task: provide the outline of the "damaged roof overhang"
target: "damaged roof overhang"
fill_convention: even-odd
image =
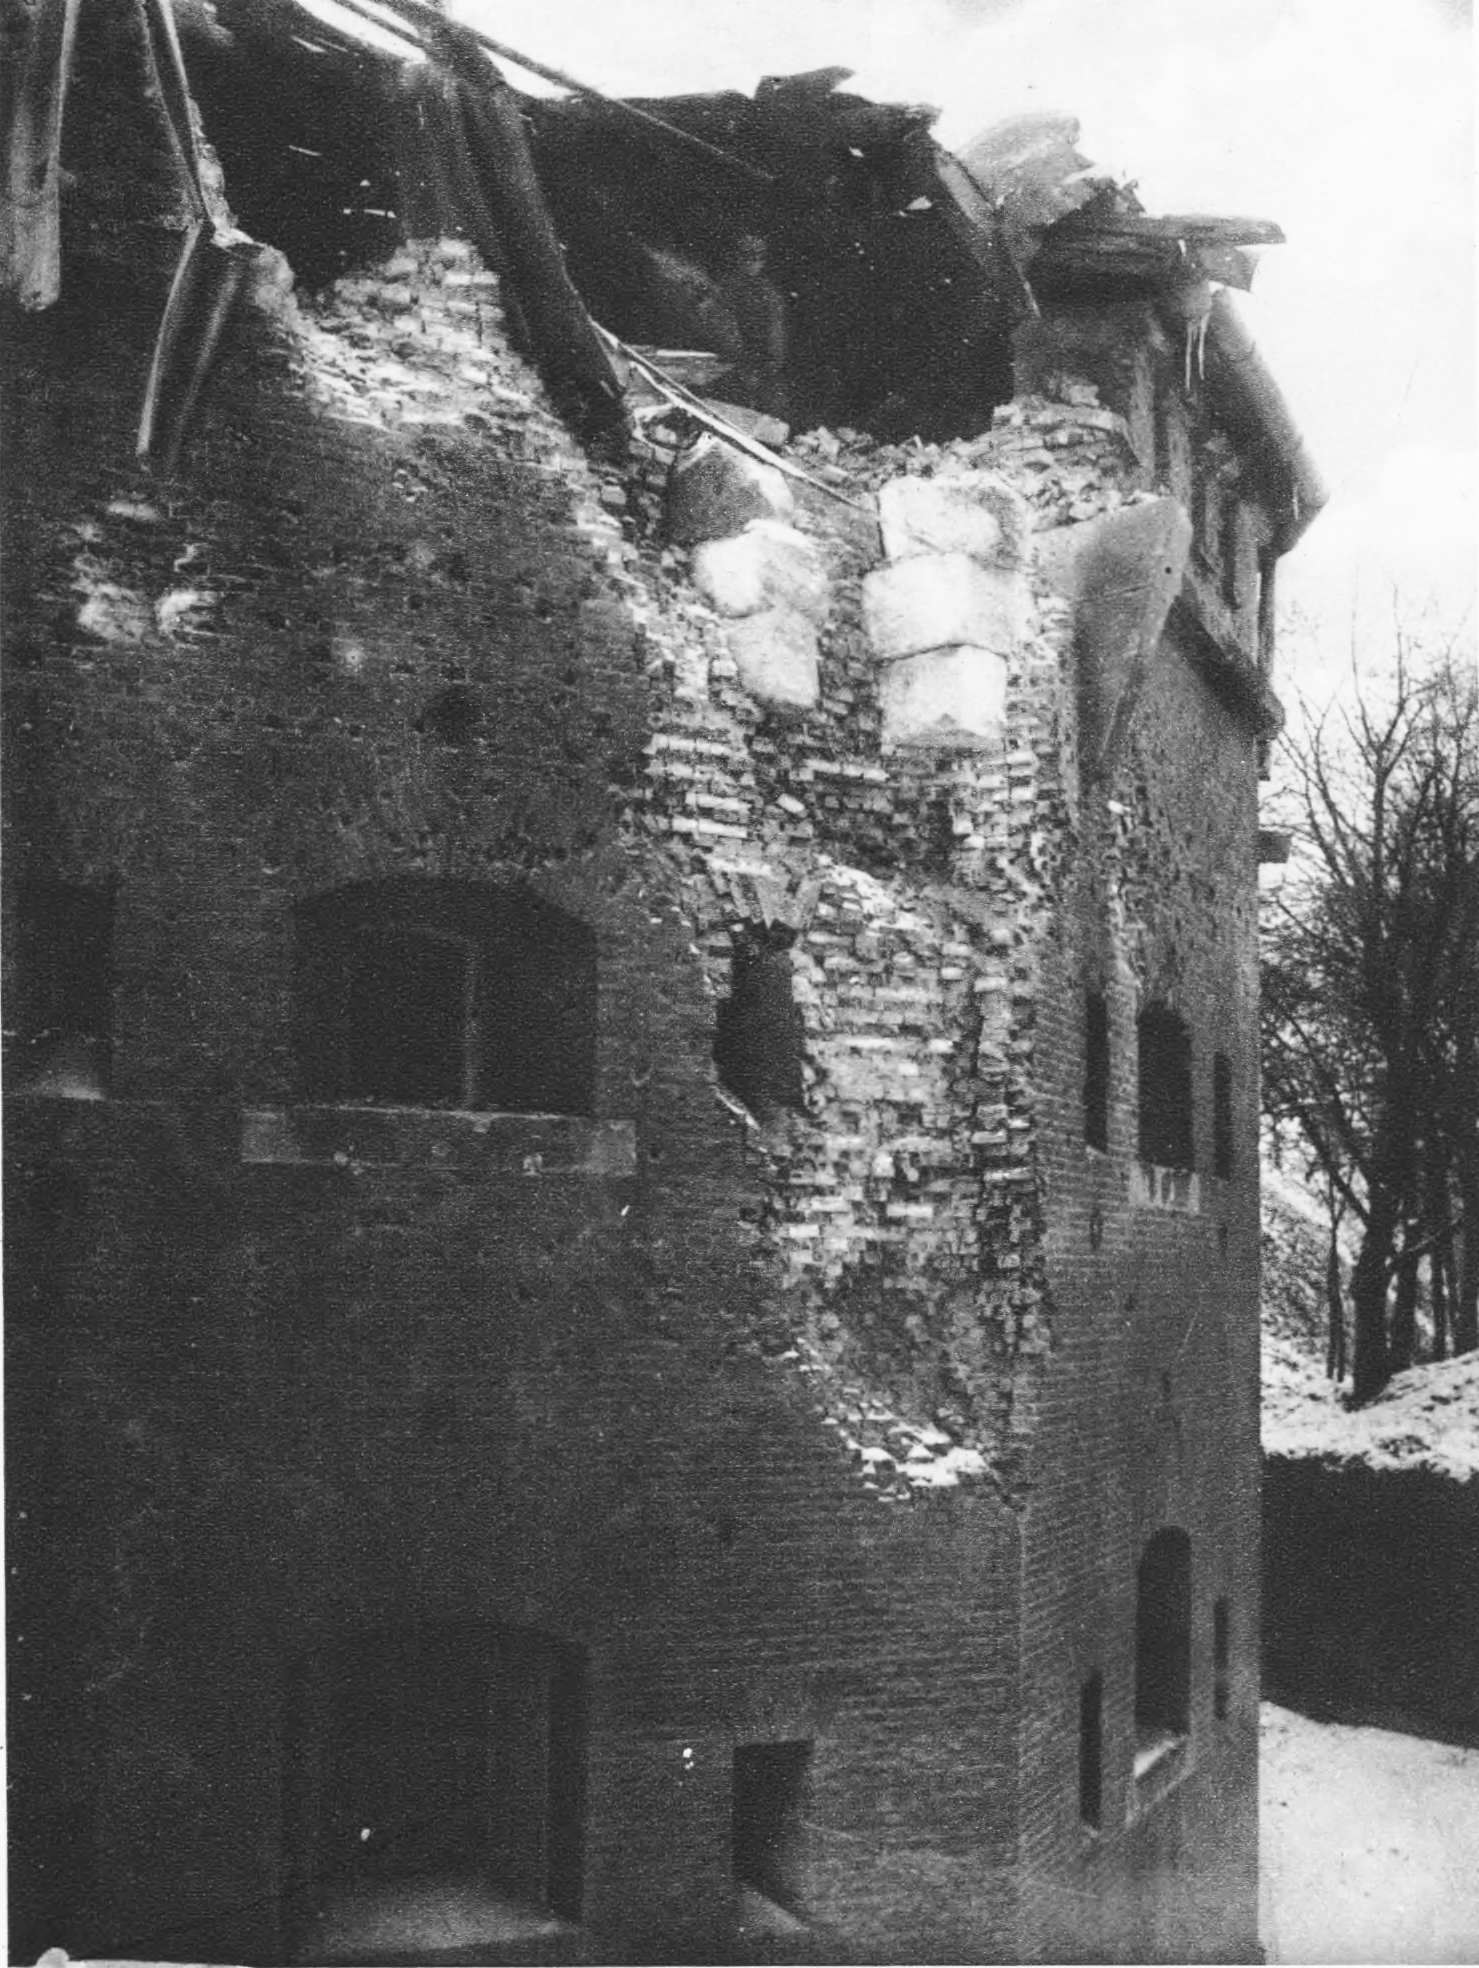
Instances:
[[[1327,501],[1330,493],[1277,384],[1230,294],[1217,293],[1211,301],[1208,342],[1210,381],[1222,394],[1235,430],[1242,423],[1251,450],[1265,452],[1288,488],[1288,507],[1275,543],[1278,554],[1285,554],[1297,543]]]
[[[187,76],[245,233],[210,215],[212,238],[275,244],[307,287],[320,285],[438,226],[465,231],[505,274],[515,329],[582,401],[586,429],[619,420],[612,369],[588,315],[631,342],[726,349],[731,365],[717,392],[799,424],[850,423],[882,437],[974,435],[1012,393],[1012,331],[1044,306],[1143,300],[1205,333],[1208,384],[1288,497],[1280,548],[1296,539],[1326,496],[1283,400],[1230,301],[1212,286],[1248,286],[1254,263],[1245,248],[1281,238],[1266,221],[1145,214],[1131,190],[1094,171],[1076,149],[1077,123],[1039,114],[996,125],[953,157],[930,138],[933,110],[873,102],[840,89],[846,69],[767,79],[751,97],[730,93],[619,103],[520,55],[513,59],[577,91],[561,100],[517,95],[490,56],[514,51],[446,20],[425,0],[343,0],[381,26],[377,47],[287,0],[133,0],[168,41],[177,11]],[[78,0],[43,0],[42,17],[74,17]],[[55,100],[58,124],[69,48],[62,48]]]

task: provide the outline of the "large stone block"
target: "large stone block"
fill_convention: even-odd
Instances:
[[[783,473],[716,439],[706,436],[673,463],[667,494],[667,530],[675,543],[687,545],[737,534],[752,520],[790,513],[795,503]]]
[[[816,547],[801,533],[777,520],[755,520],[730,538],[704,541],[695,549],[692,570],[694,583],[721,615],[743,617],[777,605],[789,606],[819,626],[825,621],[830,599],[830,582]]]
[[[883,718],[882,741],[885,748],[937,748],[966,751],[991,749],[1002,742],[1005,726],[1007,659],[1002,653],[971,645],[939,649],[887,664],[880,673],[880,704]]]
[[[965,644],[1007,655],[1015,649],[1024,630],[1027,591],[1020,574],[983,565],[964,552],[913,557],[874,570],[863,578],[864,620],[878,659],[887,662],[950,646]]]
[[[727,624],[727,639],[741,686],[753,697],[775,710],[797,713],[814,709],[819,697],[818,643],[815,625],[796,609],[778,605]]]
[[[1010,567],[1020,566],[1025,556],[1030,517],[1024,501],[1000,477],[984,472],[963,472],[933,479],[907,475],[887,482],[879,491],[879,513],[884,549],[890,562],[925,555],[963,552],[988,563]]]

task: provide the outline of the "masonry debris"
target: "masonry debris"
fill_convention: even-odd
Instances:
[[[825,1951],[849,1921],[858,1958],[1172,1958],[1189,1936],[1233,1959],[1252,1947],[1253,1702],[1253,1563],[1257,755],[1279,719],[1271,682],[1274,567],[1320,507],[1321,483],[1228,297],[1278,230],[1261,220],[1157,215],[1082,155],[1071,118],[1019,117],[946,154],[927,106],[865,101],[840,67],[664,102],[520,95],[503,71],[546,68],[416,0],[352,0],[363,35],[288,0],[45,0],[20,12],[8,160],[25,211],[0,242],[0,276],[32,386],[16,412],[36,473],[24,514],[8,816],[25,871],[16,907],[26,1327],[57,1442],[88,1444],[68,1699],[111,1758],[99,1906],[177,1905],[151,1812],[196,1837],[220,1763],[241,1761],[230,1862],[271,1913],[211,1927],[221,1959],[310,1952],[345,1878],[406,1914],[393,1858],[353,1842],[406,1782],[460,1798],[447,1848],[461,1865],[495,1816],[498,1873],[470,1884],[467,1916],[563,1958],[719,1958],[722,1946]],[[465,1752],[490,1713],[482,1666],[462,1686],[477,1726],[402,1671],[428,1621],[436,1661],[482,1633],[523,1717],[509,1766]],[[1145,1715],[1134,1650],[1191,1675],[1193,1616],[1221,1676]],[[357,1702],[420,1758],[347,1747]],[[58,1724],[67,1838],[82,1736]],[[180,1877],[219,1887],[221,1855],[200,1847]],[[1170,1715],[1150,1785],[1139,1735]]]

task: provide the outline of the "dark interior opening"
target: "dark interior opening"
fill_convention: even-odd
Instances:
[[[936,168],[928,111],[871,102],[840,89],[828,71],[763,81],[753,98],[734,93],[643,102],[639,105],[770,174],[772,185],[758,185],[653,138],[605,106],[533,100],[527,105],[540,177],[576,285],[594,317],[631,342],[716,353],[725,366],[703,393],[778,415],[798,429],[843,423],[885,438],[974,436],[1012,392],[1011,333],[1021,311],[1020,287],[1006,265],[970,249]]]
[[[1151,1005],[1141,1013],[1137,1022],[1139,1087],[1139,1153],[1142,1160],[1165,1168],[1189,1170],[1194,1166],[1191,1036],[1184,1019],[1163,1005]]]
[[[1137,1748],[1142,1754],[1168,1739],[1187,1735],[1190,1724],[1191,1640],[1191,1573],[1189,1536],[1179,1528],[1164,1528],[1151,1537],[1140,1562],[1137,1585],[1135,1709]]]
[[[1079,1714],[1079,1809],[1081,1822],[1093,1829],[1099,1829],[1102,1822],[1102,1740],[1103,1674],[1096,1669],[1080,1685]]]
[[[15,1091],[44,1089],[95,1098],[107,1089],[112,1049],[112,954],[115,884],[86,885],[29,878],[18,881],[16,895],[15,986],[5,1010]]]
[[[1089,1146],[1102,1151],[1108,1148],[1110,1073],[1110,1041],[1108,1005],[1103,993],[1091,992],[1086,996],[1085,1019],[1084,1137]]]
[[[298,1044],[305,1089],[317,1098],[518,1112],[590,1113],[594,1103],[596,1020],[596,947],[590,928],[523,889],[500,890],[427,879],[359,884],[300,905],[296,912]]]
[[[188,15],[180,21],[191,85],[207,133],[221,161],[234,210],[245,231],[285,252],[298,281],[310,290],[391,255],[402,236],[398,120],[393,65],[329,26],[303,19],[286,33],[279,13],[252,0],[216,0],[214,12],[223,32],[210,32]]]
[[[579,98],[519,97],[540,186],[572,281],[593,318],[630,343],[713,354],[717,371],[703,393],[782,417],[797,429],[844,423],[888,439],[975,436],[1012,392],[1011,333],[1027,307],[1022,282],[1005,253],[972,232],[940,180],[927,108],[876,103],[837,88],[838,70],[766,79],[752,96],[729,92],[638,101],[635,105],[764,174],[758,178],[642,128],[616,106]],[[289,33],[255,0],[215,0],[220,32],[182,22],[192,87],[244,227],[284,251],[306,288],[384,259],[404,236],[424,229],[423,147],[395,64],[323,22]]]
[[[813,1745],[808,1740],[742,1745],[735,1749],[733,1795],[733,1863],[736,1883],[795,1913],[804,1898],[803,1864],[804,1798]]]
[[[391,1101],[476,1105],[475,1011],[476,945],[469,940],[412,924],[403,928],[364,926],[346,937],[343,971],[344,1070],[347,1083],[371,1097]]]
[[[1230,1701],[1230,1602],[1221,1596],[1215,1601],[1213,1609],[1213,1703],[1215,1719],[1222,1720],[1228,1717]]]
[[[579,1915],[584,1777],[583,1659],[579,1650],[529,1632],[466,1621],[389,1628],[324,1650],[296,1668],[290,1685],[286,1803],[290,1890],[301,1902],[355,1889],[386,1888],[435,1879],[476,1883],[513,1899],[572,1917]]]
[[[1227,1054],[1219,1051],[1213,1057],[1213,1157],[1214,1173],[1220,1178],[1229,1179],[1234,1171],[1234,1151],[1231,1062]]]
[[[35,1961],[48,1949],[77,1947],[81,1938],[77,1927],[97,1889],[96,1807],[93,1798],[73,1800],[43,1811],[12,1814],[9,1823],[7,1918],[10,1960]]]
[[[790,938],[745,931],[736,938],[731,969],[731,994],[718,1008],[713,1054],[721,1082],[762,1122],[782,1108],[800,1109],[804,1102],[805,1025],[795,1000]]]

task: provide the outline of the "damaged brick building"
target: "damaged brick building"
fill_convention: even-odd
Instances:
[[[632,104],[514,95],[484,40],[400,0],[370,44],[281,0],[44,0],[8,11],[7,1089],[13,1945],[202,1960],[1251,1960],[1256,1946],[1258,1226],[1255,912],[1259,754],[1270,733],[1274,569],[1324,496],[1277,390],[1227,298],[1273,227],[1147,214],[1047,117],[996,127],[954,159],[930,140],[928,110],[864,102],[835,70],[729,95]]]

